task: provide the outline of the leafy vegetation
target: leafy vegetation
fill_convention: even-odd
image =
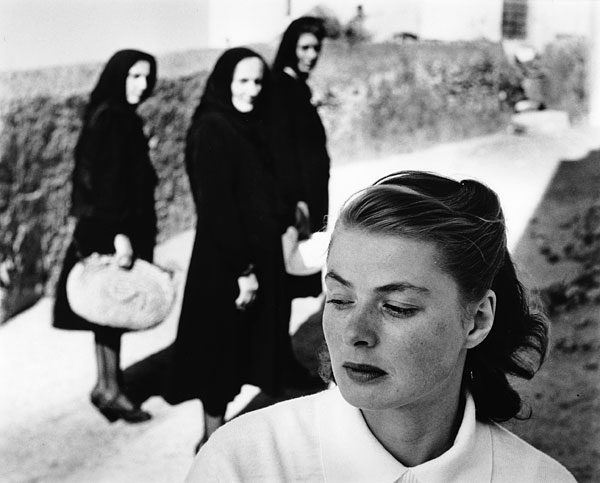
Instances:
[[[325,96],[324,116],[327,126],[333,158],[338,161],[350,158],[410,151],[436,142],[460,139],[493,132],[506,125],[511,108],[507,101],[519,87],[519,80],[513,67],[507,62],[499,45],[486,42],[435,43],[431,42],[372,44],[363,42],[352,46],[339,42],[329,45],[324,51],[323,63],[316,85]]]
[[[545,48],[540,57],[540,66],[545,77],[545,88],[543,93],[548,107],[566,111],[575,119],[585,113],[587,98],[586,82],[587,46],[584,39],[576,37],[565,37],[550,44]]]

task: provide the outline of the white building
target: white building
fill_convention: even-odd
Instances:
[[[528,7],[527,28],[527,39],[535,48],[540,49],[545,45],[558,37],[571,35],[591,38],[593,26],[593,16],[594,4],[599,0],[527,0]]]
[[[524,5],[524,29],[527,42],[538,48],[560,35],[576,35],[591,36],[591,14],[593,3],[600,0],[358,0],[354,2],[346,0],[199,0],[208,16],[206,38],[207,46],[221,47],[258,42],[270,42],[277,38],[292,19],[305,14],[318,5],[331,10],[344,25],[355,15],[358,4],[362,6],[365,16],[365,26],[375,40],[388,40],[396,33],[412,33],[423,39],[449,40],[469,40],[483,38],[493,41],[502,40],[503,10],[513,4]]]

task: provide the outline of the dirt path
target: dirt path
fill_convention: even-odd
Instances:
[[[59,482],[63,483],[176,482],[182,480],[192,462],[192,449],[201,431],[200,405],[196,402],[189,402],[173,407],[158,398],[151,398],[146,406],[155,417],[147,424],[129,425],[122,422],[108,424],[88,403],[88,394],[94,379],[93,341],[91,334],[52,330],[50,323],[51,300],[47,298],[0,327],[0,481],[7,483]],[[501,134],[453,144],[443,145],[421,152],[338,166],[332,170],[331,192],[332,218],[340,205],[350,194],[389,172],[401,169],[424,169],[461,177],[472,177],[486,182],[499,193],[504,205],[509,229],[509,244],[513,248],[524,230],[560,160],[581,158],[599,137],[587,129],[570,129],[562,132],[534,132],[521,136]],[[178,314],[176,309],[165,324],[148,332],[126,335],[123,344],[123,365],[128,365],[168,345],[174,338]],[[157,261],[178,268],[179,282],[183,280],[189,257],[193,234],[187,231],[157,248]],[[292,324],[294,328],[316,301],[308,299],[295,305]],[[232,412],[254,394],[250,388],[232,407]]]

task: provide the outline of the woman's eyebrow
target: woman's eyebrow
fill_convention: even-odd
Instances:
[[[402,292],[410,290],[415,291],[419,293],[425,294],[429,294],[430,290],[424,287],[417,286],[406,282],[396,282],[398,283],[393,283],[382,286],[375,289],[375,292],[379,293]]]
[[[340,284],[350,288],[352,285],[351,283],[332,270],[329,270],[325,276],[325,279],[332,279]]]
[[[378,293],[383,294],[394,292],[402,292],[410,290],[423,294],[429,294],[430,290],[424,287],[417,286],[407,282],[398,282],[394,283],[388,284],[375,288],[374,291]],[[325,279],[331,279],[339,283],[344,286],[349,288],[353,287],[352,283],[348,281],[334,271],[331,270],[326,273]]]

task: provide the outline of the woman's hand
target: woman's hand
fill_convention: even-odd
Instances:
[[[115,257],[116,262],[119,267],[124,268],[131,268],[133,261],[133,249],[129,237],[123,234],[117,234],[114,239]]]
[[[306,202],[302,201],[298,201],[296,206],[295,215],[295,227],[298,231],[298,240],[304,240],[310,238],[310,215],[308,206]]]
[[[253,272],[247,275],[241,276],[237,279],[239,288],[239,295],[235,301],[236,307],[239,310],[245,310],[255,299],[259,286],[257,278]]]

